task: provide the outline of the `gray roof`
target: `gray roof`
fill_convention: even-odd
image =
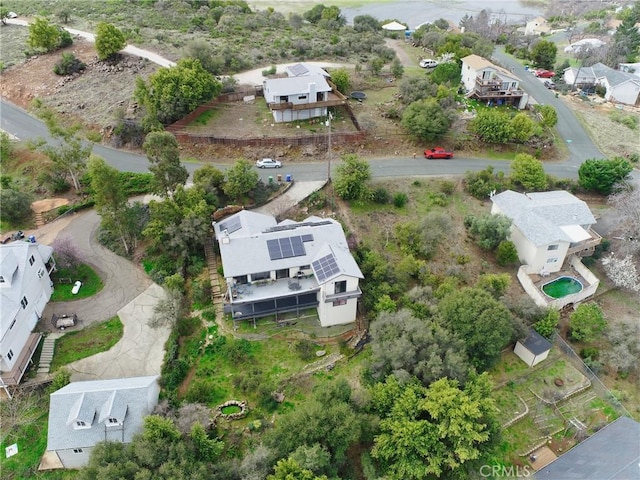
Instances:
[[[640,423],[628,417],[620,417],[543,468],[535,474],[535,480],[634,480],[640,478]]]
[[[331,92],[332,89],[327,82],[324,76],[315,74],[316,75],[307,75],[295,77],[268,79],[264,80],[265,89],[273,96],[278,96],[310,93],[309,84],[315,84],[315,92]]]
[[[130,443],[135,433],[141,431],[144,417],[150,414],[157,403],[159,389],[156,376],[137,377],[95,381],[73,382],[50,395],[49,421],[47,451],[90,447],[105,439]],[[109,418],[116,418],[123,425],[106,427]],[[76,421],[83,421],[91,428],[74,428]]]
[[[630,81],[639,85],[640,85],[640,82],[638,78],[632,74],[613,69],[601,63],[596,63],[591,67],[595,75],[599,78],[605,77],[611,86],[617,86]]]
[[[587,227],[597,222],[586,203],[568,192],[564,191],[540,192],[523,194],[508,190],[491,197],[492,202],[498,206],[502,213],[511,219],[513,223],[523,234],[530,241],[537,246],[547,245],[555,242],[562,241],[571,243],[571,238],[561,227],[573,226],[577,225]]]
[[[284,69],[289,77],[295,77],[313,75],[321,75],[325,77],[330,77],[329,73],[320,67],[316,65],[305,63],[299,63],[294,65],[288,66]]]
[[[310,265],[315,260],[328,253],[327,246],[334,253],[340,272],[345,275],[364,278],[357,264],[349,252],[348,244],[340,223],[332,219],[324,219],[313,216],[300,222],[285,220],[277,225],[274,218],[268,215],[243,211],[215,224],[214,228],[220,249],[225,279],[244,275]],[[302,255],[272,260],[267,245],[267,241],[309,235],[304,242],[304,254]],[[221,230],[221,225],[237,216],[242,216],[243,227],[227,236]]]
[[[523,340],[519,340],[520,345],[521,344],[534,355],[539,355],[545,352],[550,350],[552,345],[549,341],[534,330],[530,328],[528,336]]]

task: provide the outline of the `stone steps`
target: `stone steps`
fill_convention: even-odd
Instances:
[[[38,365],[37,374],[48,374],[50,370],[50,366],[52,361],[55,349],[55,341],[62,335],[58,334],[51,334],[46,336],[44,340],[40,356],[39,364]]]

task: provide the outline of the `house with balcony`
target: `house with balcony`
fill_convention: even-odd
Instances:
[[[613,103],[618,103],[633,106],[640,106],[640,78],[633,74],[628,72],[613,69],[601,63],[597,63],[589,67],[569,68],[564,71],[563,76],[565,82],[575,88],[579,88],[592,93],[597,85],[605,88],[604,98]]]
[[[33,331],[49,300],[53,291],[50,275],[55,269],[52,247],[37,243],[17,241],[12,243],[0,245],[0,298],[1,302],[0,333],[0,374],[3,387],[12,386],[19,384],[29,364],[41,338],[41,334]]]
[[[144,418],[152,413],[158,401],[160,388],[157,382],[158,376],[146,376],[103,380],[73,382],[50,394],[47,447],[42,463],[50,469],[61,468],[80,468],[86,465],[89,460],[91,452],[97,443],[106,441],[124,443],[131,443],[134,435],[142,431]]]
[[[463,84],[467,92],[466,96],[491,105],[512,105],[521,109],[525,107],[528,101],[528,96],[520,87],[520,79],[510,71],[496,65],[482,57],[473,54],[462,58],[462,68],[461,75]]]
[[[564,191],[521,193],[508,190],[492,196],[492,214],[503,214],[512,220],[510,239],[515,245],[522,265],[519,270],[518,275],[520,282],[536,303],[542,306],[562,307],[567,304],[582,300],[593,294],[597,288],[599,281],[580,261],[580,257],[591,255],[603,238],[591,228],[597,222],[587,204],[568,192]],[[583,286],[579,291],[562,298],[551,297],[544,293],[544,285],[562,277],[574,279]]]
[[[227,290],[225,298],[224,311],[232,316],[234,321],[251,320],[263,317],[291,312],[299,314],[308,309],[316,309],[321,328],[352,323],[356,320],[357,300],[362,294],[358,283],[363,276],[349,249],[342,227],[337,221],[311,216],[301,222],[286,220],[279,223],[272,216],[249,211],[242,211],[213,225],[220,253]]]

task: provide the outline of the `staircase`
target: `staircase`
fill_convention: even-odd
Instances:
[[[46,222],[45,221],[42,212],[35,212],[35,222],[36,228],[38,228],[44,226]]]
[[[212,299],[215,310],[216,318],[221,323],[223,316],[223,306],[224,302],[223,298],[223,294],[217,269],[218,268],[217,259],[213,247],[213,242],[215,241],[212,237],[205,242],[205,254],[211,285]]]
[[[50,366],[54,353],[55,341],[64,334],[56,332],[51,334],[47,335],[44,340],[37,371],[38,375],[43,374],[47,375],[50,371]]]

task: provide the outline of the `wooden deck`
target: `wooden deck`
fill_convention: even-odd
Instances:
[[[25,345],[20,353],[16,362],[13,368],[10,372],[2,372],[1,378],[4,384],[8,386],[14,386],[19,384],[23,377],[42,337],[42,333],[31,333]]]

